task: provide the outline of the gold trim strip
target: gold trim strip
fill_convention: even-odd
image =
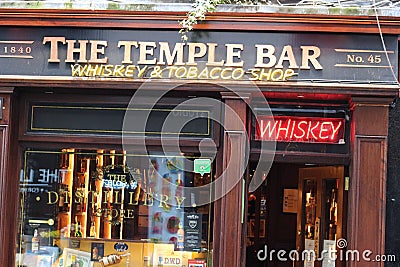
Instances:
[[[388,104],[369,104],[365,103],[364,105],[364,103],[356,104],[358,103],[354,104],[354,106],[360,106],[375,107],[387,107],[390,105]],[[369,135],[368,137],[370,137]]]
[[[390,51],[372,50],[366,50],[350,49],[335,49],[336,52],[346,52],[363,53],[385,53],[387,52],[389,54],[394,54],[394,51],[390,50]]]
[[[381,66],[365,65],[359,65],[343,64],[335,64],[335,67],[342,67],[359,68],[393,68],[390,66]]]
[[[32,44],[35,42],[33,41],[0,41],[0,44]]]
[[[209,114],[211,112],[208,110],[186,109],[180,109],[176,110],[170,109],[164,109],[156,108],[152,109],[146,108],[122,108],[112,107],[93,107],[73,106],[55,106],[37,105],[33,105],[32,108],[62,108],[77,109],[75,108],[84,109],[103,110],[139,110],[148,111],[146,110],[155,111],[176,111],[201,112],[205,112]]]
[[[23,164],[23,179],[21,182],[21,174],[19,177],[19,184],[18,193],[20,196],[19,204],[21,209],[21,216],[19,225],[19,229],[20,233],[23,233],[24,223],[21,223],[25,221],[25,206],[27,191],[20,192],[21,184],[24,188],[26,185],[25,179],[27,174],[27,160],[28,154],[26,150],[24,151]],[[20,242],[20,252],[22,252],[22,244],[23,240],[21,237]]]
[[[24,58],[29,59],[33,58],[33,56],[29,56],[13,55],[0,55],[0,58]]]
[[[34,116],[34,106],[31,107],[31,111],[30,115],[31,113],[30,124],[30,129],[28,130],[32,130],[34,127],[33,128]]]
[[[125,154],[117,153],[113,154],[109,153],[86,152],[63,152],[51,150],[47,151],[39,150],[25,150],[25,160],[29,155],[27,154],[64,154],[85,155],[95,155],[112,156],[110,155],[117,156],[138,156],[142,157],[143,156],[147,157],[162,158],[169,158],[170,156],[159,154]],[[177,155],[172,157],[181,158],[202,158],[209,159],[209,157],[202,157],[186,155],[182,156],[177,154]]]
[[[69,132],[79,132],[100,133],[117,133],[138,134],[155,134],[176,135],[188,135],[205,136],[209,136],[209,134],[201,133],[190,133],[170,132],[149,132],[151,131],[143,132],[127,131],[107,130],[102,130],[82,129],[72,129],[64,128],[66,129],[60,128],[32,128],[29,130],[36,131],[45,131],[64,132],[68,133]]]

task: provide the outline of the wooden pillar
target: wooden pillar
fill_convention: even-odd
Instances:
[[[376,255],[383,255],[385,251],[384,243],[385,239],[386,176],[386,164],[388,125],[388,106],[392,99],[381,99],[353,98],[354,103],[352,131],[352,164],[351,168],[348,219],[348,250],[357,250],[359,253],[360,261],[352,260],[348,260],[348,266],[384,266],[384,262],[379,262],[373,261]],[[364,255],[372,261],[366,261],[362,253],[368,250],[371,251],[372,255]]]
[[[16,230],[16,226],[15,222],[17,214],[17,210],[16,206],[18,195],[11,188],[16,188],[10,185],[19,182],[19,176],[10,178],[11,170],[11,133],[10,124],[11,102],[11,93],[13,92],[13,88],[0,87],[0,96],[3,100],[2,111],[2,117],[0,120],[0,209],[1,213],[0,218],[0,239],[2,243],[0,247],[0,266],[14,266],[12,260],[15,258],[10,256],[15,253],[15,241],[16,235],[14,234]]]
[[[225,191],[233,186],[231,190],[219,200],[215,202],[214,227],[214,250],[213,266],[221,266],[238,267],[242,266],[245,260],[244,241],[244,224],[243,222],[244,218],[242,202],[243,192],[243,172],[246,167],[243,163],[246,151],[246,115],[248,95],[240,97],[234,94],[222,94],[226,105],[237,115],[235,116],[225,108],[223,136],[223,167],[221,172],[225,172],[224,176],[218,179],[224,178],[221,188],[216,188],[217,194],[221,189]],[[235,185],[234,181],[238,181]]]

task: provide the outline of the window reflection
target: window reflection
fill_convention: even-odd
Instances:
[[[212,248],[211,231],[212,220],[211,205],[195,206],[197,196],[185,194],[184,186],[200,186],[211,182],[212,173],[199,174],[193,172],[193,166],[184,166],[184,156],[168,157],[157,153],[150,155],[128,155],[124,151],[108,150],[89,150],[63,149],[59,151],[25,151],[20,181],[20,203],[21,209],[17,249],[17,266],[73,266],[74,262],[98,266],[154,266],[165,264],[175,266],[184,266],[191,259],[210,261]],[[197,157],[185,157],[191,161]]]

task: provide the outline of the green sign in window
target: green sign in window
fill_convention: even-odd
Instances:
[[[211,160],[209,159],[195,159],[194,162],[194,171],[195,173],[199,173],[202,175],[204,175],[206,173],[211,173]]]

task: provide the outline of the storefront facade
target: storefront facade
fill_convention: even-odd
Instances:
[[[371,251],[373,255],[385,255],[386,163],[389,107],[397,93],[399,23],[390,19],[381,19],[382,40],[374,18],[352,17],[216,13],[190,35],[187,44],[180,41],[178,20],[184,13],[53,11],[46,10],[24,11],[9,10],[0,14],[2,38],[0,42],[1,159],[0,238],[9,246],[1,246],[0,266],[112,266],[353,266],[377,265],[365,260],[283,260],[269,254],[266,248],[289,251],[313,251],[320,257],[329,246],[345,250]],[[340,247],[338,240],[346,241],[346,246]]]

